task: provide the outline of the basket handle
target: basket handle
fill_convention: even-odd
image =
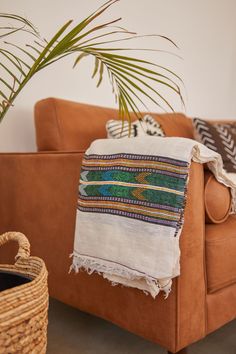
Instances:
[[[18,252],[15,258],[16,262],[19,258],[28,258],[30,255],[30,244],[28,240],[24,234],[19,232],[7,232],[1,235],[0,236],[0,247],[6,243],[10,241],[17,241],[19,246]]]

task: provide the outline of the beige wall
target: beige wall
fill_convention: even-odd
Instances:
[[[186,88],[186,111],[187,115],[214,118],[236,118],[236,75],[235,71],[236,53],[236,25],[235,21],[236,5],[236,0],[138,0],[122,0],[105,15],[105,19],[122,16],[124,25],[130,29],[143,33],[158,33],[166,35],[175,40],[181,49],[179,53],[185,60],[180,60],[175,57],[169,57],[165,54],[149,54],[150,59],[164,62],[181,75],[184,80]],[[33,79],[19,96],[0,127],[0,151],[30,151],[35,150],[35,143],[33,121],[33,105],[39,99],[50,96],[58,97],[106,106],[115,106],[108,82],[103,84],[100,89],[96,89],[95,84],[90,78],[92,69],[92,62],[85,60],[77,70],[71,70],[73,60],[70,58],[62,62],[50,67]],[[1,0],[1,12],[11,12],[25,16],[37,25],[43,35],[48,37],[54,33],[58,27],[70,19],[81,20],[104,1],[94,0],[42,0],[38,2],[30,0]],[[164,49],[162,42],[147,38],[144,46],[157,46]],[[175,105],[176,110],[182,109],[176,100]],[[151,109],[157,109],[150,104]]]

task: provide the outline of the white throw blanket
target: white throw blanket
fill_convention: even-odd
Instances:
[[[107,139],[94,141],[86,152],[82,165],[77,217],[72,268],[77,272],[83,267],[89,274],[96,272],[111,281],[113,285],[118,284],[137,288],[149,293],[154,297],[162,290],[168,295],[171,289],[172,279],[180,274],[180,259],[179,238],[182,228],[189,169],[191,160],[201,163],[206,163],[219,182],[231,188],[233,198],[232,207],[232,213],[236,210],[235,195],[236,185],[223,169],[221,155],[190,139],[178,138],[140,137],[142,138]]]

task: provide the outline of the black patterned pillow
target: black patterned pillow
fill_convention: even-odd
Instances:
[[[110,138],[136,137],[148,135],[155,136],[165,136],[165,135],[160,125],[153,117],[149,115],[145,115],[142,119],[134,121],[131,125],[130,128],[127,121],[122,122],[121,120],[110,120],[106,123],[107,137]]]
[[[209,148],[221,154],[223,161],[224,167],[227,172],[232,172],[236,173],[236,123],[211,123],[207,121],[198,118],[194,118],[193,121],[194,129],[194,133],[196,140],[200,142]]]

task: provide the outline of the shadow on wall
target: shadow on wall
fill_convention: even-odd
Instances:
[[[33,109],[25,109],[18,107],[12,107],[4,119],[0,124],[0,152],[16,152],[35,151],[36,149],[35,135],[34,120]]]

